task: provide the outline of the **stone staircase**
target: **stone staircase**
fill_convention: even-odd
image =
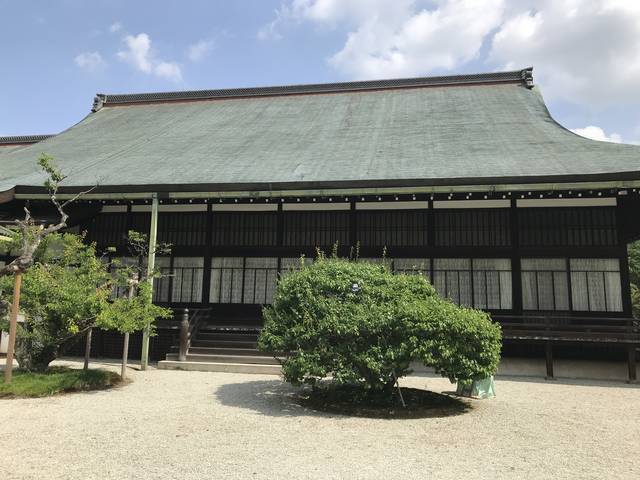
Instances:
[[[259,351],[257,347],[257,340],[260,330],[258,326],[232,324],[226,325],[214,324],[210,322],[203,322],[193,333],[186,356],[186,361],[179,361],[178,346],[173,346],[171,353],[167,354],[165,360],[158,362],[158,369],[164,369],[240,373],[269,374],[277,375],[281,373],[280,365],[274,357]]]

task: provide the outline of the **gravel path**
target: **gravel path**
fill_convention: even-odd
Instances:
[[[552,479],[565,478],[640,478],[640,389],[620,383],[568,383],[510,379],[497,381],[498,397],[492,400],[471,401],[472,410],[461,415],[439,418],[388,420],[343,417],[310,411],[294,404],[288,395],[293,391],[274,376],[151,370],[145,373],[131,370],[132,383],[114,390],[41,399],[0,400],[0,461],[3,479],[158,479],[242,478],[269,479],[342,478],[346,479],[437,478],[441,479],[484,478]],[[452,390],[448,381],[438,378],[416,377],[405,380],[404,385],[440,391]]]

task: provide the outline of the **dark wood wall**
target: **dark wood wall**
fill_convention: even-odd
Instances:
[[[452,258],[487,259],[510,259],[512,298],[509,313],[519,314],[523,311],[521,258],[566,258],[569,278],[569,258],[619,259],[622,290],[622,311],[608,313],[626,315],[630,312],[626,243],[630,236],[628,209],[634,207],[621,202],[619,206],[516,208],[516,201],[512,200],[510,208],[485,208],[463,209],[433,208],[433,202],[423,209],[358,210],[352,201],[348,210],[302,211],[283,210],[281,204],[276,211],[216,211],[209,204],[207,211],[187,212],[163,212],[159,214],[158,239],[173,244],[172,257],[203,257],[201,278],[197,285],[203,289],[196,302],[176,302],[180,304],[210,303],[211,259],[216,257],[273,258],[278,262],[275,267],[267,265],[252,270],[254,277],[260,268],[282,270],[282,260],[303,255],[314,257],[317,247],[329,252],[336,244],[339,255],[366,258],[381,257],[384,249],[389,258],[431,259],[427,275],[434,279],[435,259]],[[129,229],[145,232],[149,230],[150,212],[132,212],[130,207],[126,213],[102,213],[84,224],[88,239],[97,243],[100,248],[115,246],[118,255],[127,256],[126,233]],[[173,261],[166,268],[174,268]]]

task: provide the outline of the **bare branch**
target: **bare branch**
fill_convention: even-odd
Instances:
[[[56,209],[60,217],[57,223],[46,226],[35,224],[27,202],[24,208],[25,216],[23,220],[16,219],[14,223],[21,233],[21,242],[20,255],[9,264],[0,268],[0,276],[12,275],[19,272],[23,272],[33,264],[35,253],[45,237],[66,228],[69,216],[65,209],[69,205],[96,188],[96,186],[77,194],[70,199],[62,203],[59,202],[57,196],[59,185],[66,177],[53,166],[51,157],[43,154],[37,162],[48,177],[44,184],[49,192],[50,200]]]

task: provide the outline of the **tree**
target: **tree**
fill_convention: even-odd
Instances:
[[[55,224],[46,225],[36,222],[32,217],[27,204],[24,208],[25,216],[22,220],[15,220],[14,229],[1,228],[0,233],[4,238],[10,238],[11,250],[18,253],[17,257],[7,265],[0,268],[0,278],[7,276],[14,276],[13,295],[9,324],[9,341],[5,371],[5,382],[10,384],[12,377],[14,349],[17,329],[17,318],[20,307],[22,276],[27,269],[33,264],[35,253],[43,241],[48,236],[61,230],[67,226],[68,215],[65,210],[67,206],[89,191],[79,193],[66,202],[60,203],[57,198],[57,194],[60,183],[66,178],[54,165],[52,157],[42,153],[38,160],[38,164],[47,176],[44,185],[48,190],[50,200],[59,214],[59,221]],[[8,302],[4,300],[0,290],[0,312],[8,310]]]
[[[628,245],[628,252],[629,274],[631,285],[631,296],[633,312],[635,318],[640,318],[640,295],[639,291],[640,285],[640,241],[636,241]]]
[[[124,334],[121,377],[125,378],[128,359],[129,334],[145,329],[149,324],[153,335],[153,322],[158,318],[170,318],[174,315],[171,309],[156,306],[152,302],[152,286],[148,279],[147,269],[141,268],[142,260],[148,256],[150,246],[145,234],[130,230],[128,234],[128,245],[130,253],[135,259],[134,265],[124,265],[116,259],[110,263],[116,287],[126,287],[128,291],[127,297],[116,297],[102,312],[98,320],[100,328],[111,330],[116,330]],[[159,244],[155,246],[157,253],[170,253],[170,244]],[[157,269],[151,273],[153,277],[157,278],[161,276],[161,272]]]
[[[121,373],[121,377],[125,379],[128,356],[128,340],[130,334],[143,329],[149,323],[153,326],[153,322],[158,318],[171,318],[173,314],[172,310],[154,305],[151,301],[151,285],[147,282],[136,283],[131,282],[129,296],[114,299],[108,307],[104,309],[97,321],[102,329],[116,330],[125,335],[124,341]]]
[[[21,310],[25,313],[25,324],[17,331],[16,356],[21,368],[25,370],[41,372],[47,369],[49,363],[59,355],[61,347],[70,339],[84,332],[95,325],[100,314],[106,306],[112,286],[112,281],[105,264],[96,256],[95,247],[84,243],[82,237],[74,234],[61,234],[55,233],[47,236],[33,253],[34,264],[23,273]],[[10,277],[0,279],[0,289],[10,292],[13,286]]]
[[[491,376],[496,372],[500,356],[502,330],[483,312],[458,306],[438,296],[423,275],[393,275],[385,266],[320,257],[316,262],[280,279],[272,305],[264,309],[265,324],[259,339],[259,348],[284,355],[282,366],[285,379],[294,385],[305,384],[316,385],[320,380],[330,377],[338,384],[356,385],[369,392],[390,392],[399,378],[410,373],[410,362],[414,359],[434,368],[437,373],[452,380],[465,381]]]

